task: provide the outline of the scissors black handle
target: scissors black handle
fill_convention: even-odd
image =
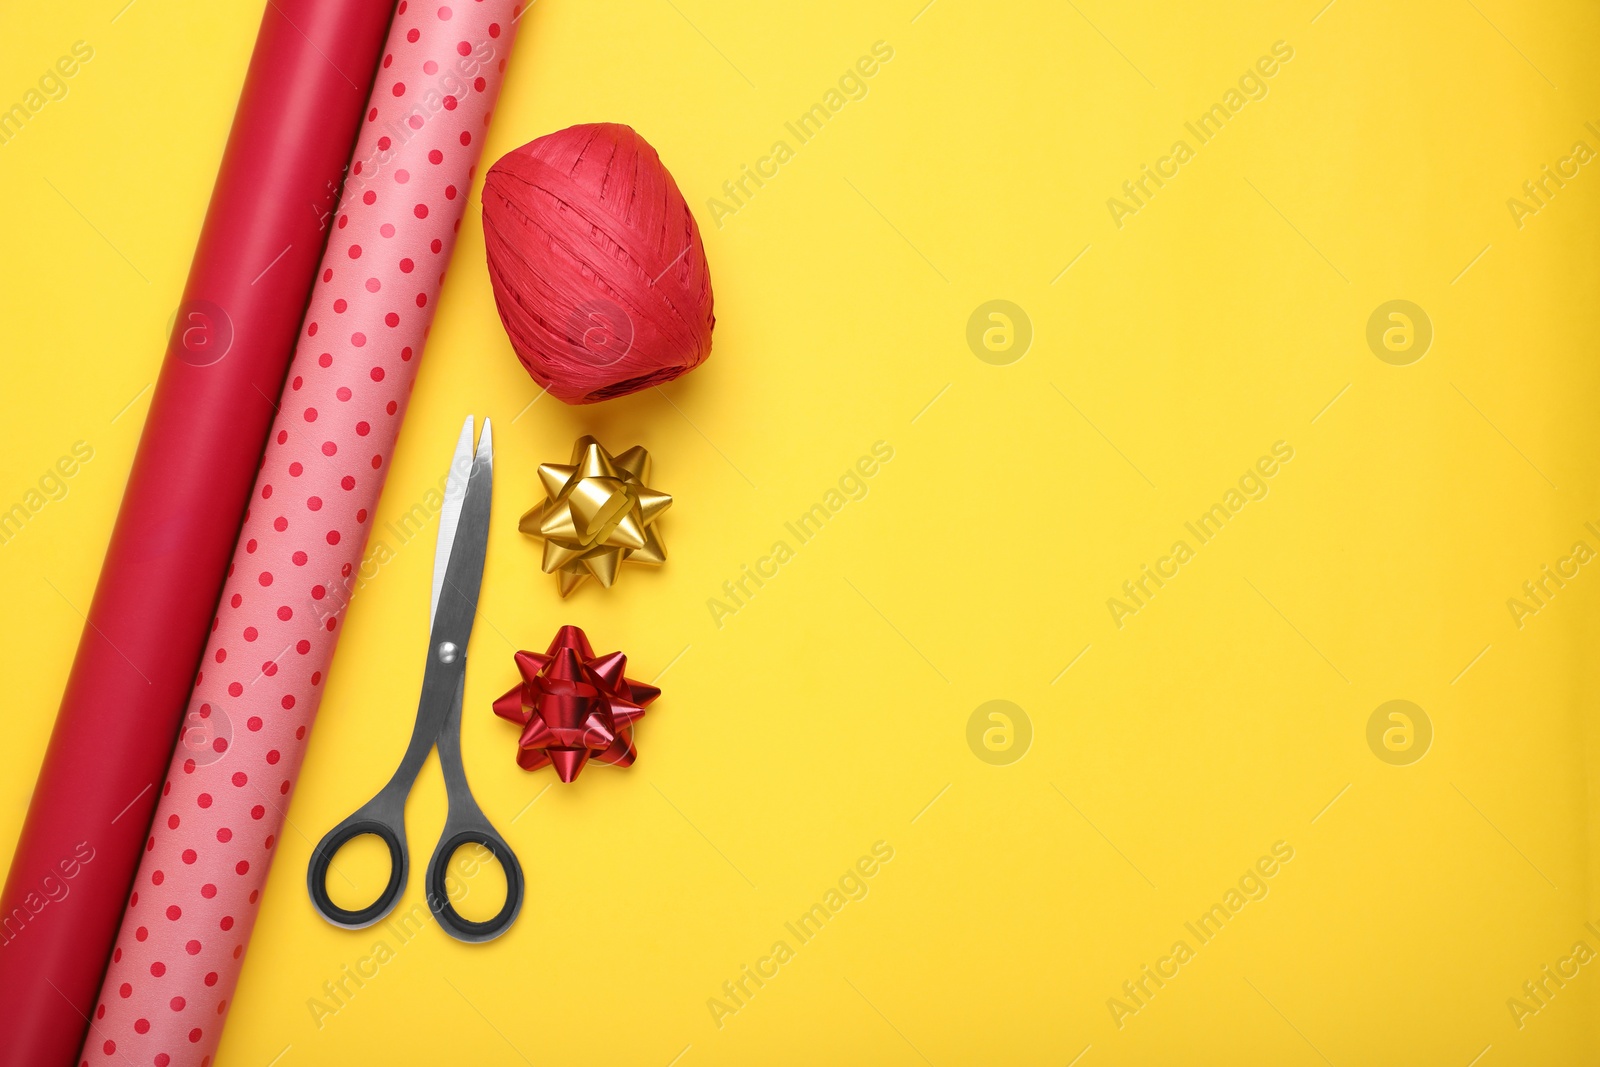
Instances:
[[[348,929],[362,929],[373,925],[388,916],[397,905],[408,877],[409,867],[405,833],[404,810],[409,783],[397,790],[393,780],[379,794],[327,833],[314,849],[308,868],[308,889],[314,907],[329,923]],[[373,903],[356,910],[343,909],[331,899],[326,888],[327,878],[335,855],[354,838],[368,834],[375,836],[384,842],[389,850],[391,867],[388,882]]]
[[[444,664],[438,656],[430,657],[417,723],[406,752],[393,777],[376,796],[327,833],[313,851],[307,874],[308,891],[314,907],[329,923],[349,929],[364,929],[386,918],[398,904],[408,879],[409,864],[404,819],[406,798],[429,752],[437,743],[447,791],[448,809],[446,824],[426,871],[426,896],[431,911],[449,935],[464,942],[483,943],[503,934],[520,912],[525,893],[522,870],[512,850],[482,813],[468,787],[461,757],[459,732],[464,684],[464,655]],[[373,903],[354,911],[338,906],[327,893],[327,878],[335,855],[345,844],[366,833],[378,837],[389,848],[391,867],[388,882]],[[483,923],[464,918],[454,907],[447,879],[451,857],[464,844],[477,844],[486,848],[502,868],[506,881],[506,900],[497,914]],[[439,691],[453,681],[455,690],[452,698]],[[442,720],[430,708],[447,709]]]
[[[378,794],[324,836],[313,852],[307,874],[308,888],[314,907],[331,923],[349,929],[363,929],[384,919],[396,907],[408,878],[409,864],[405,824],[405,803],[417,776],[440,733],[464,681],[465,656],[459,655],[445,663],[437,652],[430,650],[414,729],[398,768]],[[389,880],[375,902],[353,911],[336,905],[327,892],[327,877],[336,853],[352,840],[367,833],[377,837],[389,848],[391,867]]]
[[[509,845],[485,817],[471,793],[466,780],[460,749],[461,698],[459,694],[437,742],[448,798],[448,812],[445,826],[427,869],[426,894],[429,906],[439,923],[453,937],[463,942],[482,943],[498,937],[515,921],[524,900],[524,882],[521,867]],[[506,897],[498,913],[483,923],[467,919],[455,909],[447,879],[451,859],[460,847],[474,843],[488,850],[501,867],[506,881]]]

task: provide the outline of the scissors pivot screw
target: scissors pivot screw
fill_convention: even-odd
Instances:
[[[453,663],[457,658],[459,650],[455,643],[448,641],[443,641],[438,647],[438,655],[441,662],[447,664]]]

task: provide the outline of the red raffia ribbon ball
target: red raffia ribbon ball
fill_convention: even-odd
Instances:
[[[501,319],[522,365],[548,392],[569,404],[594,403],[672,381],[709,357],[715,320],[709,271],[698,227],[678,187],[652,147],[629,126],[607,123],[578,125],[544,136],[500,158],[487,173],[483,194],[483,217],[489,273]]]

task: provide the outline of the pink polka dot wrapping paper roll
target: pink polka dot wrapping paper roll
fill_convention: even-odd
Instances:
[[[399,4],[328,245],[174,757],[83,1050],[81,1063],[208,1067],[215,1053],[343,619],[511,47],[523,4],[509,0],[408,0]]]

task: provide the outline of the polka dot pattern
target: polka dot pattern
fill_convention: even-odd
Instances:
[[[511,0],[458,0],[449,7],[400,4],[302,333],[185,722],[204,724],[202,738],[187,733],[174,758],[80,1061],[86,1065],[135,1064],[211,1067],[284,817],[368,535],[432,314],[474,172],[522,4]]]

